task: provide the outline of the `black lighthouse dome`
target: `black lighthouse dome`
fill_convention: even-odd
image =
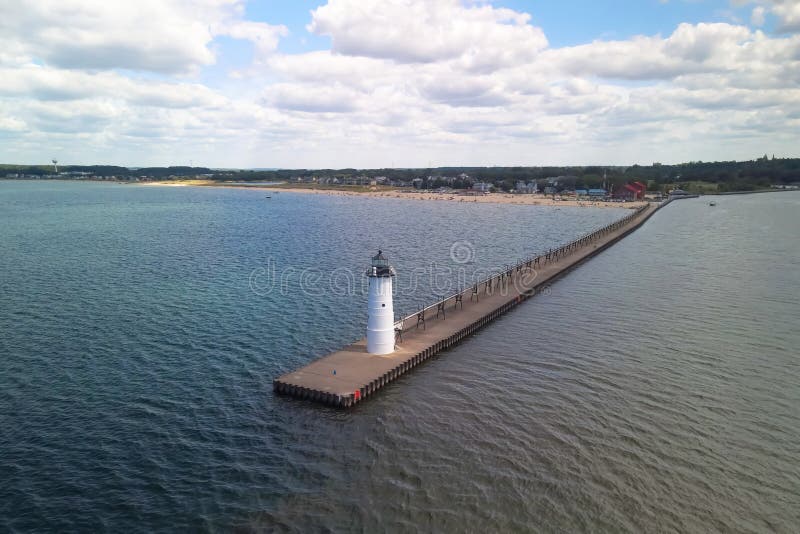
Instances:
[[[389,264],[388,258],[379,250],[377,255],[373,256],[370,269],[368,269],[367,274],[369,276],[386,277],[391,276],[395,276],[395,271]]]

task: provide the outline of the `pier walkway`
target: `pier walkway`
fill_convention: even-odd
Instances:
[[[526,259],[462,291],[442,299],[422,310],[396,322],[397,340],[396,350],[392,354],[376,355],[367,353],[365,338],[294,371],[276,378],[273,383],[275,392],[338,407],[350,407],[368,398],[382,387],[425,361],[437,353],[457,343],[547,286],[549,282],[617,241],[641,225],[664,203],[642,206],[618,221],[544,254]]]

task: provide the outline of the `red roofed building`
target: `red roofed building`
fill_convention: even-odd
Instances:
[[[640,182],[631,183],[616,187],[612,195],[615,199],[627,200],[631,201],[643,199],[646,190],[646,186]]]

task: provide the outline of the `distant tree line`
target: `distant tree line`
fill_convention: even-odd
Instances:
[[[182,179],[201,176],[212,180],[259,181],[294,181],[299,178],[344,179],[360,176],[371,178],[384,177],[392,183],[416,183],[417,187],[428,189],[443,187],[465,188],[476,182],[487,182],[502,190],[512,190],[520,180],[527,183],[535,181],[544,187],[550,178],[560,177],[558,184],[559,189],[579,187],[608,187],[637,180],[646,183],[651,190],[663,190],[679,187],[690,190],[714,189],[718,191],[744,191],[800,182],[800,158],[770,158],[766,156],[754,160],[738,162],[691,162],[672,165],[653,164],[648,166],[634,165],[629,167],[611,166],[517,167],[449,167],[427,168],[337,169],[225,170],[185,166],[133,168],[103,165],[59,167],[59,173],[87,173],[97,177],[143,177],[162,180],[173,178]],[[16,173],[55,177],[55,169],[51,166],[0,165],[0,176]]]

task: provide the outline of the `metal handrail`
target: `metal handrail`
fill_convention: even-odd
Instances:
[[[402,330],[406,321],[416,318],[421,313],[425,314],[427,311],[436,307],[441,303],[445,303],[458,295],[462,295],[482,284],[486,284],[491,281],[492,283],[506,273],[511,272],[525,264],[534,262],[538,259],[546,258],[549,254],[552,260],[553,255],[558,256],[580,242],[587,240],[591,241],[596,237],[612,229],[616,229],[626,224],[648,207],[648,203],[635,209],[635,211],[616,221],[598,229],[592,232],[589,232],[574,240],[555,249],[551,249],[546,253],[540,254],[537,256],[531,256],[524,260],[520,261],[507,269],[495,273],[495,274],[476,282],[468,287],[439,299],[434,303],[408,315],[394,322],[394,327]]]

